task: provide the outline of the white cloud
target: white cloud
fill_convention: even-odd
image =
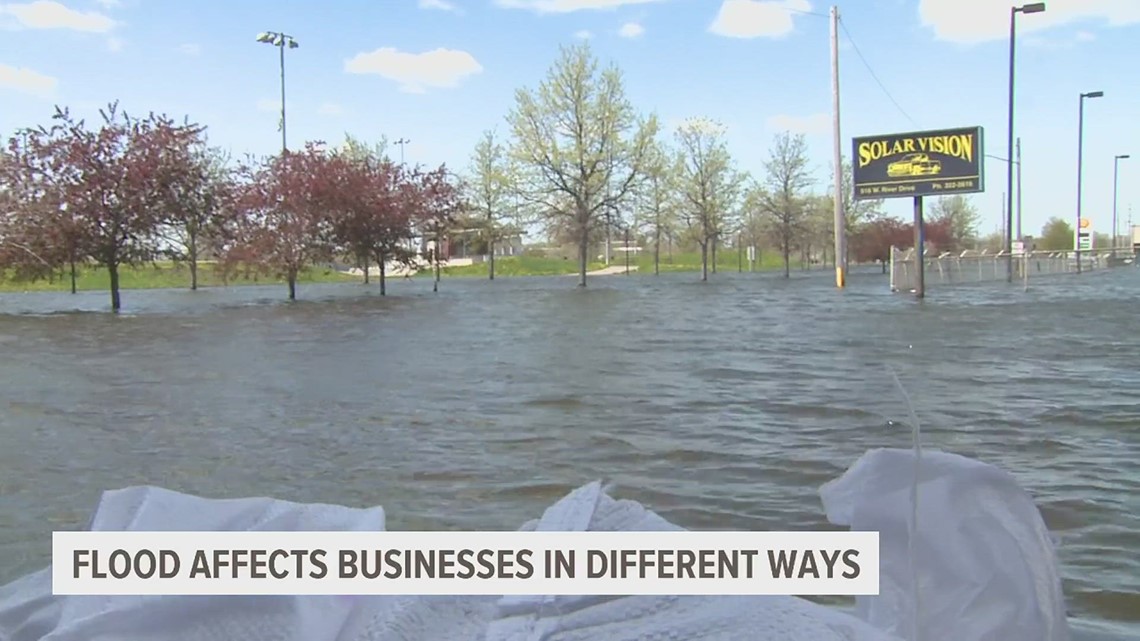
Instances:
[[[458,9],[455,4],[446,0],[419,0],[418,5],[420,9],[427,9],[447,11],[457,11]]]
[[[186,43],[188,44],[183,44],[178,47],[178,51],[182,53],[187,55],[196,56],[201,53],[201,49],[200,45],[193,43]]]
[[[922,24],[933,29],[937,39],[965,44],[970,44],[1007,39],[1009,32],[1009,4],[985,0],[919,0],[919,17]],[[1140,3],[1135,0],[1048,0],[1046,12],[1017,16],[1017,34],[1030,33],[1076,22],[1102,22],[1114,27],[1140,23]]]
[[[121,51],[125,43],[122,39],[116,37],[112,37],[107,40],[107,44],[108,48],[111,52],[117,52]]]
[[[1074,34],[1064,37],[1047,37],[1040,34],[1032,34],[1023,38],[1019,41],[1027,47],[1050,50],[1056,50],[1071,49],[1083,43],[1094,41],[1097,37],[1094,33],[1086,31],[1079,31]]]
[[[574,37],[580,39],[589,39],[592,37],[592,33],[588,30],[580,30],[574,33]]]
[[[622,6],[653,3],[664,0],[495,0],[495,4],[504,8],[532,10],[537,13],[567,13],[584,10],[611,10]]]
[[[724,0],[717,15],[707,30],[717,35],[736,38],[755,38],[760,37],[779,38],[790,34],[794,29],[794,18],[798,12],[812,11],[812,7],[808,0]]]
[[[779,132],[789,132],[797,134],[816,135],[830,132],[833,124],[830,114],[822,113],[803,116],[797,116],[782,114],[768,118],[765,123],[767,129]]]
[[[483,68],[472,55],[464,51],[441,48],[417,54],[401,52],[394,48],[385,47],[366,53],[360,53],[345,62],[345,72],[355,74],[374,74],[399,83],[401,90],[410,93],[423,93],[429,88],[448,88],[457,86],[466,77],[481,73]]]
[[[0,4],[0,19],[18,28],[37,29],[65,29],[83,32],[98,33],[109,33],[115,26],[115,21],[100,13],[92,11],[85,12],[71,9],[60,3],[49,0],[38,0],[28,3],[20,3]]]
[[[325,102],[319,106],[318,111],[319,114],[329,116],[338,116],[343,115],[344,111],[343,107],[337,103]]]
[[[58,86],[58,79],[45,75],[30,69],[0,64],[0,87],[9,89],[43,98],[52,98]]]
[[[635,22],[628,22],[621,27],[618,32],[618,35],[625,38],[636,38],[644,34],[644,28],[639,24]]]

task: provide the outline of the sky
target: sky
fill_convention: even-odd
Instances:
[[[785,130],[807,135],[817,193],[829,190],[832,141],[829,6],[816,0],[237,0],[38,0],[0,4],[0,134],[48,122],[57,104],[83,117],[97,118],[97,108],[117,99],[129,113],[159,112],[207,125],[210,142],[239,156],[278,152],[281,85],[278,50],[255,40],[260,31],[287,32],[300,46],[286,51],[287,135],[291,148],[307,140],[342,141],[346,132],[369,141],[406,139],[405,161],[465,170],[481,133],[492,128],[505,135],[516,88],[538,86],[563,46],[587,40],[599,58],[622,69],[628,97],[637,108],[660,117],[666,138],[688,117],[712,118],[723,124],[738,167],[760,177],[773,138]],[[1140,91],[1140,0],[1048,0],[1046,12],[1017,16],[1016,135],[1022,139],[1022,232],[1035,235],[1051,216],[1076,220],[1078,113],[1081,92],[1104,91],[1104,98],[1085,100],[1083,214],[1100,233],[1111,231],[1114,155],[1133,154],[1119,163],[1119,224],[1123,234],[1131,206],[1140,225]],[[852,137],[927,129],[983,126],[986,158],[985,192],[970,197],[981,213],[983,235],[1000,229],[1006,183],[1010,3],[1005,0],[842,0],[840,38],[841,148],[849,157]],[[887,212],[909,218],[911,199],[887,200]]]

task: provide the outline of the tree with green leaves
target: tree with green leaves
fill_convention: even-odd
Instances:
[[[494,281],[495,271],[495,245],[502,237],[504,229],[503,220],[506,215],[508,199],[513,195],[511,173],[506,152],[493,130],[487,130],[476,145],[471,164],[467,198],[471,211],[477,218],[479,227],[489,255],[489,279]]]
[[[944,248],[949,251],[960,251],[973,247],[977,241],[977,230],[980,217],[976,207],[962,194],[938,198],[931,209],[929,220],[933,223],[940,222],[946,224],[950,231],[952,247]]]
[[[674,185],[673,164],[673,153],[662,141],[655,139],[646,162],[646,172],[647,178],[638,192],[639,205],[634,220],[634,225],[654,243],[654,274],[659,275],[660,271],[661,249],[662,241],[667,240],[672,245],[676,229],[676,193]]]
[[[679,198],[679,213],[700,249],[702,262],[702,281],[708,280],[710,256],[715,263],[715,253],[710,251],[715,248],[716,240],[731,227],[730,217],[736,212],[736,203],[740,190],[740,176],[734,167],[725,139],[723,125],[707,119],[690,119],[678,127],[675,135],[678,148],[674,171]]]
[[[607,213],[619,208],[645,179],[645,167],[650,147],[657,130],[657,117],[640,118],[626,97],[621,72],[613,65],[601,71],[588,43],[562,48],[560,56],[536,90],[525,88],[516,91],[516,103],[508,117],[514,140],[510,153],[519,170],[520,194],[528,206],[541,212],[549,228],[567,229],[573,233],[579,244],[579,286],[585,288],[591,233],[607,220]]]
[[[808,168],[806,139],[804,135],[785,132],[776,137],[765,165],[766,175],[763,185],[753,189],[750,195],[753,204],[749,207],[762,213],[770,236],[783,257],[785,278],[790,277],[790,262],[791,252],[801,240],[806,228],[806,210],[805,193],[812,183]]]
[[[1051,217],[1043,227],[1038,245],[1038,250],[1053,251],[1065,251],[1074,249],[1075,235],[1073,226],[1063,219],[1056,217]]]

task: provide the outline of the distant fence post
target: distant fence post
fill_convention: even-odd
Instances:
[[[890,248],[889,259],[889,273],[890,291],[894,292],[897,291],[895,272],[895,262],[896,248],[893,244]]]

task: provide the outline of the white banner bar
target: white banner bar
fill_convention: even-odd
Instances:
[[[879,586],[879,534],[875,532],[242,532],[53,532],[53,593],[57,595],[801,595],[878,595]]]

